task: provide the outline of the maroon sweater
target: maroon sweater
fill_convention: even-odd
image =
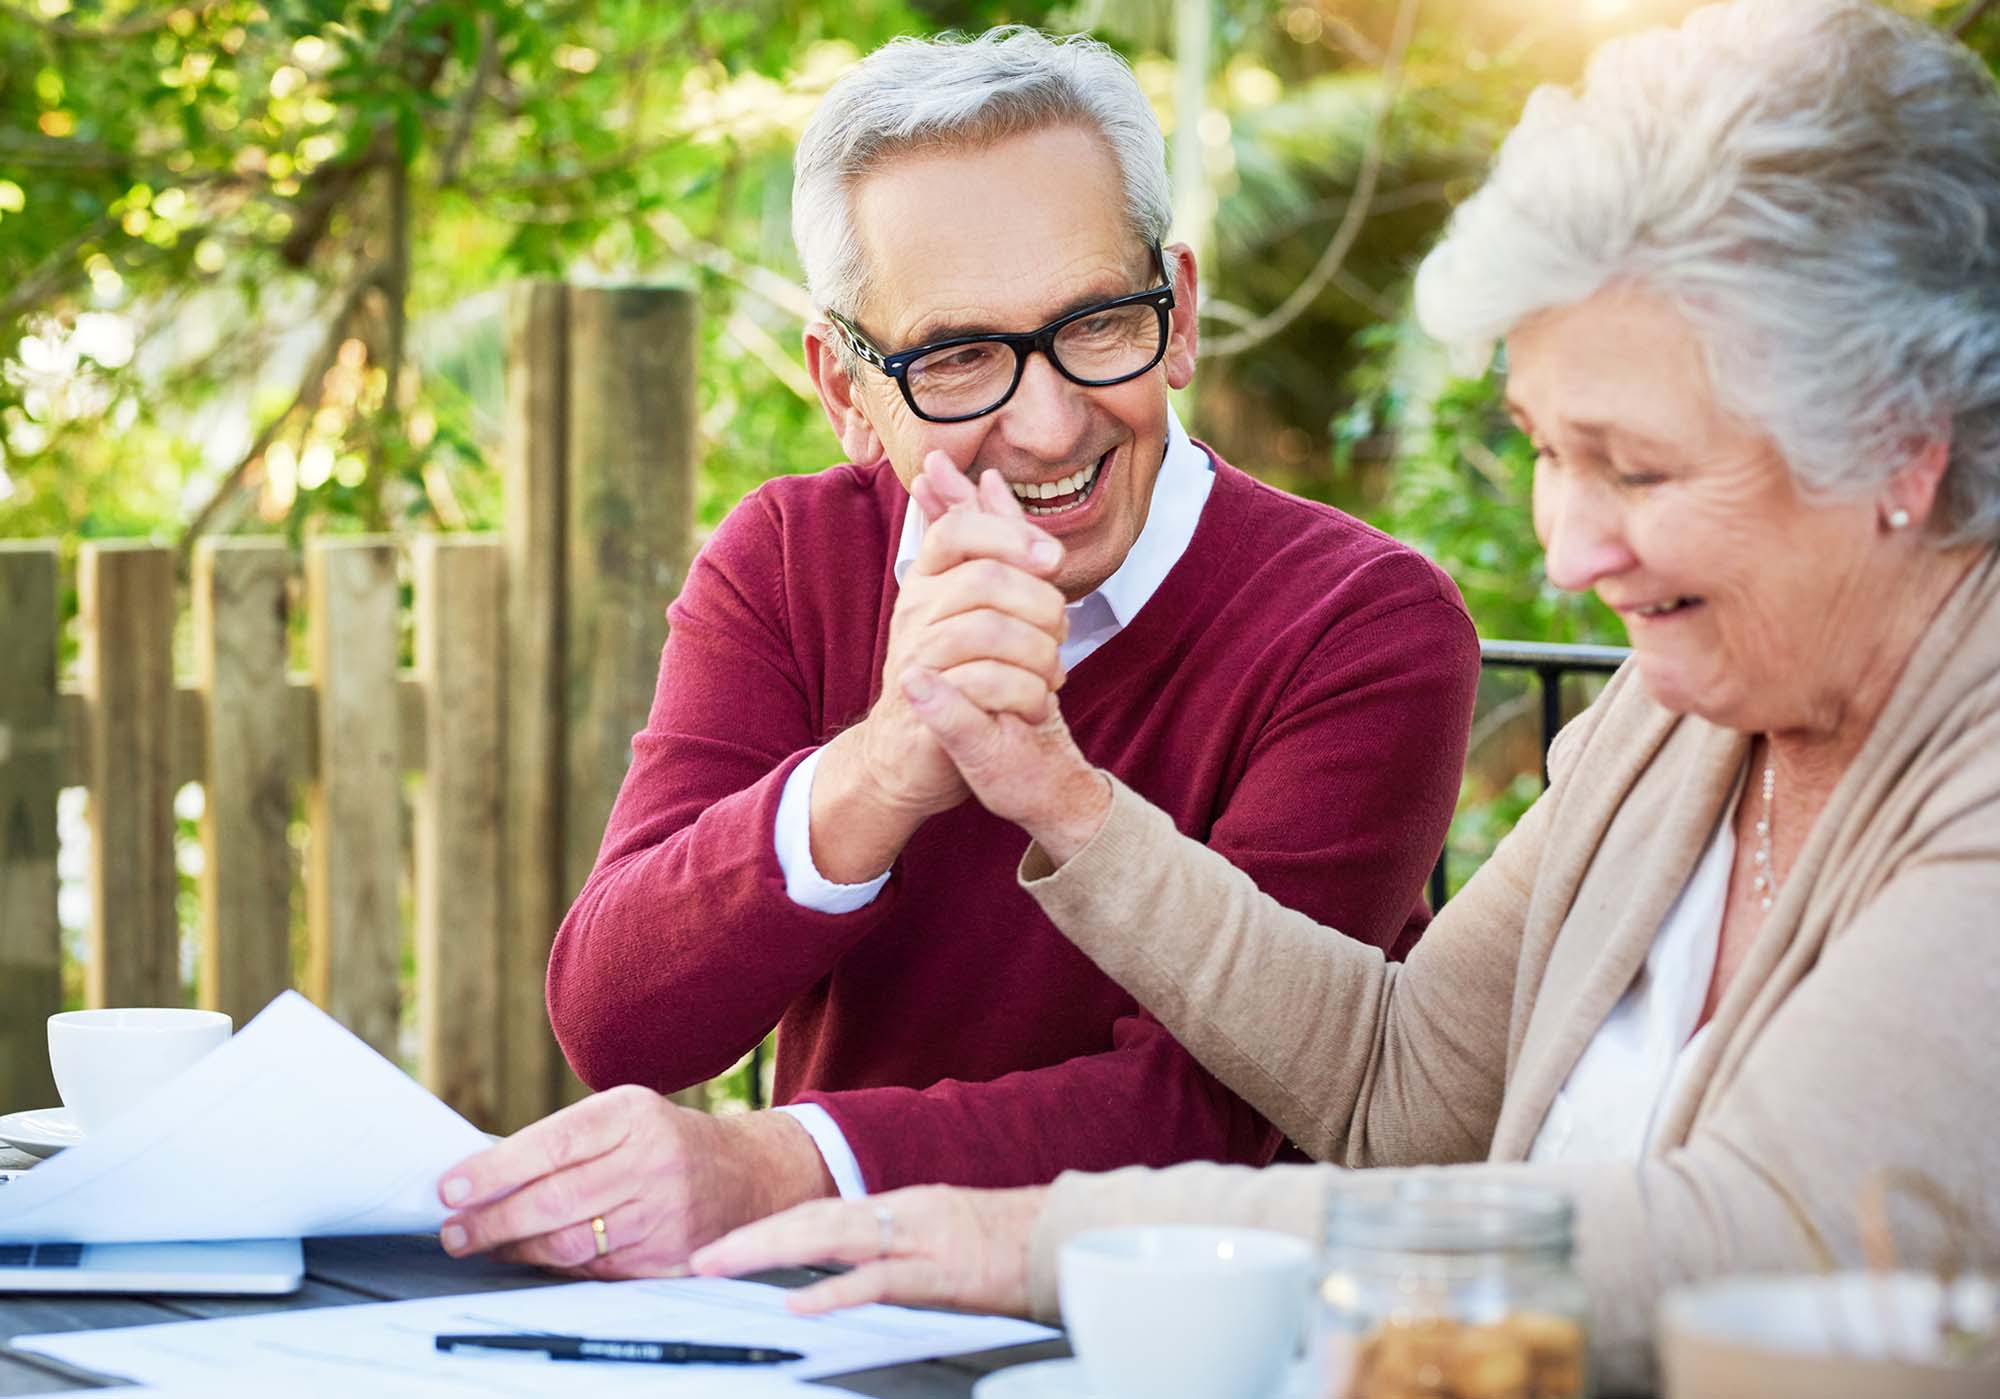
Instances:
[[[775,813],[786,777],[810,750],[865,715],[878,693],[896,585],[892,571],[907,496],[887,464],[770,480],[744,500],[706,545],[673,607],[657,693],[590,878],[556,938],[547,979],[551,1022],[573,1068],[594,1089],[631,1081],[669,1092],[724,1072],[777,1025],[776,1101],[817,1101],[841,1125],[871,1191],[927,1182],[999,1187],[1047,1182],[1061,1171],[1200,1160],[1264,1164],[1279,1147],[1279,1133],[1189,1057],[1160,1024],[1063,937],[1015,881],[1027,836],[969,801],[920,828],[870,905],[837,916],[790,901],[774,848]],[[1137,617],[1070,672],[1061,703],[1080,750],[1167,811],[1184,833],[1219,850],[1281,902],[1399,958],[1428,921],[1421,892],[1455,805],[1478,671],[1477,636],[1449,578],[1419,555],[1336,510],[1284,495],[1223,463],[1188,548]]]

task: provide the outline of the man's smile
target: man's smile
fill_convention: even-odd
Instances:
[[[1095,461],[1063,477],[1041,482],[1009,482],[1010,489],[1022,502],[1026,512],[1033,517],[1062,514],[1081,507],[1093,494],[1097,482],[1112,453],[1108,451]]]

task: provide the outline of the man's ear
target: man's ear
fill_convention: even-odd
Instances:
[[[1175,303],[1169,317],[1168,342],[1163,361],[1166,368],[1169,386],[1176,390],[1184,388],[1193,380],[1198,346],[1198,276],[1194,253],[1187,245],[1176,243],[1163,250],[1169,272],[1174,281]]]
[[[828,322],[815,319],[806,324],[803,341],[805,364],[825,413],[848,462],[863,466],[880,460],[886,453],[880,438],[870,422],[854,382],[841,359],[834,329]]]

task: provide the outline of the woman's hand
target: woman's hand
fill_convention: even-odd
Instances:
[[[1031,1234],[1045,1202],[1046,1187],[986,1191],[927,1185],[854,1200],[814,1201],[744,1227],[695,1252],[689,1263],[698,1276],[736,1276],[770,1268],[836,1262],[854,1265],[851,1271],[788,1294],[790,1310],[807,1315],[879,1301],[949,1307],[978,1312],[1025,1315],[1028,1309],[1028,1262]]]
[[[990,713],[972,702],[945,678],[927,670],[908,670],[902,676],[903,692],[913,710],[952,760],[969,789],[989,812],[1020,825],[1059,867],[1094,837],[1110,809],[1110,782],[1077,748],[1059,708],[1052,704],[1047,718],[1033,725],[1010,713]]]

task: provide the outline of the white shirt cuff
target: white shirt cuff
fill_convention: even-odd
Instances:
[[[775,1111],[790,1115],[802,1125],[814,1141],[842,1198],[851,1199],[866,1196],[868,1192],[862,1180],[857,1160],[844,1134],[829,1113],[817,1104],[806,1103],[776,1107]]]
[[[839,884],[826,880],[814,864],[811,853],[811,785],[822,750],[815,750],[788,776],[776,814],[774,840],[778,863],[785,877],[787,894],[795,904],[826,914],[843,914],[862,908],[875,898],[889,878],[887,871],[871,880],[855,884]]]

